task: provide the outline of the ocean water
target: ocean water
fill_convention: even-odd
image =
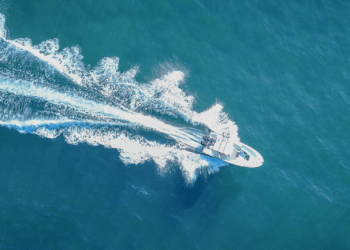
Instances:
[[[146,1],[2,0],[0,7],[0,249],[350,249],[350,135],[350,60],[350,4],[346,1],[242,1]],[[185,144],[195,144],[210,129],[219,130],[227,126],[231,128],[231,134],[261,153],[266,162],[259,169],[242,168],[183,150]]]

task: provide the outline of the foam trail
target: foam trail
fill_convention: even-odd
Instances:
[[[131,136],[125,132],[121,132],[114,128],[112,131],[107,128],[102,129],[94,125],[103,125],[103,123],[85,121],[80,123],[69,120],[62,121],[48,120],[30,120],[25,122],[17,121],[0,122],[0,125],[16,129],[23,133],[33,133],[48,138],[55,138],[60,135],[63,135],[68,143],[75,144],[85,142],[94,145],[102,145],[109,148],[116,148],[120,153],[120,157],[123,162],[127,164],[139,164],[151,159],[161,168],[165,167],[169,161],[178,162],[182,164],[185,171],[185,176],[189,182],[193,181],[197,175],[196,171],[199,166],[208,166],[211,170],[227,164],[220,160],[201,155],[191,153],[186,151],[180,150],[176,147],[172,146],[162,145],[156,142],[150,142],[139,136]]]
[[[78,46],[66,50],[62,52],[64,53],[58,54],[59,47],[58,40],[59,39],[55,39],[42,42],[39,46],[33,47],[30,39],[22,39],[10,40],[6,39],[7,32],[5,26],[5,19],[4,15],[0,13],[0,37],[7,42],[18,49],[27,51],[31,53],[38,58],[48,63],[54,67],[62,73],[70,77],[74,81],[81,84],[82,80],[79,75],[76,75],[69,73],[77,69],[74,66],[70,69],[67,67],[68,65],[61,64],[60,61],[69,59],[74,58],[79,58],[81,61],[83,57],[79,57],[80,50]],[[40,50],[44,47],[45,49],[45,54],[41,53],[44,51]]]
[[[2,37],[4,39],[6,37],[7,33],[5,26],[5,17],[4,15],[0,13],[0,37]]]
[[[22,82],[5,80],[0,86],[0,89],[17,95],[20,95],[43,99],[50,102],[74,107],[82,110],[105,115],[112,118],[124,120],[134,124],[143,126],[160,132],[172,136],[174,139],[186,141],[195,139],[191,135],[187,134],[176,128],[158,120],[158,119],[132,112],[126,112],[115,107],[113,107],[90,100],[76,96],[71,96],[65,93],[60,93],[50,89]]]
[[[80,121],[78,122],[74,120],[69,119],[53,120],[38,120],[34,119],[36,120],[28,120],[22,121],[16,120],[4,121],[0,121],[0,125],[6,127],[10,128],[14,128],[20,131],[21,132],[27,133],[31,133],[35,132],[38,128],[45,128],[49,130],[61,129],[64,128],[73,126],[77,126],[81,127],[90,128],[94,126],[102,125],[115,126],[121,126],[125,127],[125,124],[119,123],[101,122],[86,120]]]
[[[91,71],[87,71],[82,62],[83,57],[80,53],[81,49],[77,46],[66,48],[59,52],[59,39],[54,39],[45,41],[38,45],[33,46],[31,40],[27,38],[12,40],[6,39],[5,18],[0,12],[0,37],[10,45],[10,50],[13,48],[27,52],[47,63],[53,68],[68,77],[78,85],[91,87],[101,92],[107,96],[113,96],[114,92],[119,90],[120,86],[129,87],[129,91],[134,95],[130,107],[135,108],[140,106],[146,108],[155,108],[164,113],[175,115],[180,115],[189,121],[192,114],[191,110],[194,97],[190,96],[186,96],[178,87],[184,76],[183,72],[177,71],[172,72],[161,79],[157,79],[150,85],[145,87],[137,83],[134,78],[138,70],[134,68],[122,74],[118,72],[119,62],[119,58],[105,58],[95,67]],[[118,85],[105,83],[106,78],[109,82],[117,81]],[[158,96],[162,97],[155,100],[154,96]],[[177,108],[173,109],[174,105]],[[161,111],[162,107],[165,110]]]
[[[76,144],[84,142],[93,145],[101,145],[119,150],[121,161],[127,164],[137,164],[150,160],[154,160],[161,170],[171,162],[179,163],[188,181],[194,180],[199,168],[206,167],[216,172],[220,166],[227,165],[223,161],[181,150],[189,145],[194,148],[199,147],[201,138],[206,132],[195,127],[200,124],[210,129],[219,132],[228,128],[232,136],[239,140],[237,125],[224,113],[222,105],[217,104],[204,112],[198,113],[193,110],[194,97],[186,95],[180,86],[184,81],[184,73],[180,71],[172,71],[159,78],[146,83],[139,83],[135,79],[138,69],[134,68],[122,73],[118,71],[119,63],[119,58],[115,57],[102,59],[96,66],[89,70],[83,65],[80,47],[76,46],[59,50],[59,39],[48,40],[34,46],[29,38],[11,40],[7,36],[4,16],[0,13],[0,108],[2,112],[0,118],[0,126],[12,128],[24,133],[33,133],[46,138],[55,138],[61,134],[68,143]],[[161,134],[170,139],[166,144],[145,137],[148,130]],[[175,126],[165,120],[164,114],[178,119],[181,126]],[[62,81],[59,76],[64,76],[67,82]]]

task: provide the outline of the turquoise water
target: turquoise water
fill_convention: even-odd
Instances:
[[[350,249],[350,221],[349,112],[350,4],[345,1],[293,1],[286,3],[275,1],[165,1],[158,3],[151,1],[39,1],[3,0],[0,11],[6,20],[0,41],[0,248],[9,249]],[[177,146],[178,127],[194,128],[199,131],[216,118],[220,122],[237,123],[240,140],[258,150],[265,159],[264,165],[256,169],[242,168],[183,152]],[[196,115],[222,106],[224,110],[213,113],[223,118],[211,117],[201,125],[196,124]],[[60,39],[34,48],[29,41],[18,38],[29,38],[34,46],[50,39]],[[82,49],[65,50],[77,45]],[[42,57],[32,54],[40,50]],[[52,48],[59,44],[59,53]]]

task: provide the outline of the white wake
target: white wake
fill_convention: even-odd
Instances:
[[[26,133],[32,133],[48,138],[55,138],[62,135],[68,143],[76,144],[84,142],[93,145],[101,145],[118,150],[122,161],[126,164],[139,164],[152,159],[162,170],[169,164],[178,163],[188,181],[194,180],[198,169],[208,167],[213,170],[226,164],[222,161],[183,150],[189,145],[194,148],[200,145],[200,139],[206,132],[198,128],[199,125],[218,132],[225,128],[229,127],[232,136],[239,140],[237,126],[223,111],[223,107],[218,104],[214,105],[207,111],[198,113],[193,110],[193,97],[185,94],[180,87],[184,80],[184,72],[174,71],[148,83],[140,83],[135,80],[137,67],[123,73],[118,71],[119,58],[103,58],[92,70],[86,68],[83,62],[80,48],[76,46],[59,50],[59,40],[54,38],[34,46],[29,38],[11,40],[7,35],[4,16],[0,13],[0,125]],[[144,133],[161,135],[168,139],[167,143],[149,139]],[[178,119],[177,125],[166,120],[168,116]]]

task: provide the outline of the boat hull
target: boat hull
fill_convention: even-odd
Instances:
[[[242,167],[253,168],[259,167],[264,164],[264,160],[260,153],[251,147],[243,143],[239,142],[235,142],[235,144],[239,146],[242,150],[242,151],[246,152],[246,155],[239,154],[238,156],[234,155],[233,156],[229,156],[208,148],[203,148],[201,154],[203,154],[214,158],[218,158],[228,163],[238,166]],[[247,155],[249,155],[249,159],[247,160],[248,157],[243,157]]]

